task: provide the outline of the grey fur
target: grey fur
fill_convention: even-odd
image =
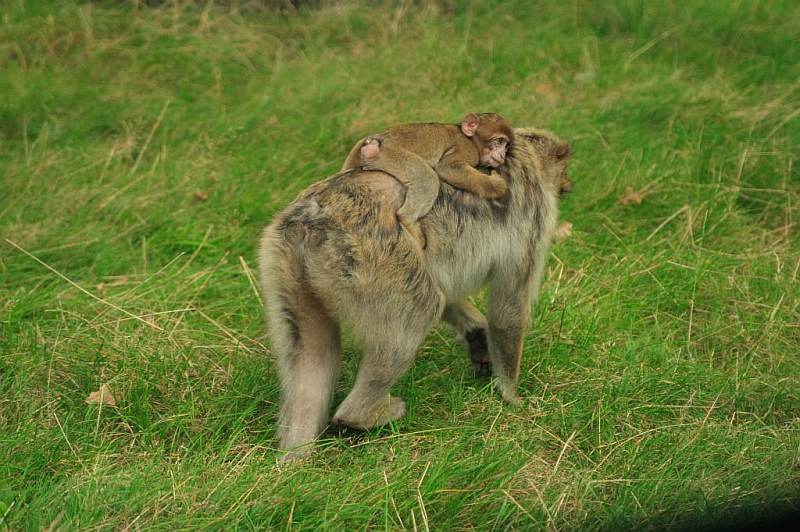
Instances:
[[[341,359],[339,325],[346,327],[365,351],[353,388],[333,415],[333,422],[364,429],[399,418],[406,411],[402,399],[389,395],[390,388],[412,363],[417,349],[431,329],[442,317],[468,345],[477,372],[492,370],[497,388],[505,400],[513,404],[520,401],[516,392],[523,338],[528,325],[532,299],[537,295],[557,218],[558,181],[566,178],[566,161],[554,157],[555,147],[563,144],[553,133],[533,128],[517,128],[504,172],[510,191],[504,202],[490,202],[441,182],[440,193],[430,213],[419,221],[428,239],[423,252],[397,221],[396,214],[404,199],[404,187],[385,173],[354,170],[341,173],[309,187],[266,228],[260,244],[260,273],[270,332],[282,384],[278,447],[290,451],[289,458],[299,456],[327,426],[332,393]],[[490,287],[488,321],[466,298],[487,283]]]

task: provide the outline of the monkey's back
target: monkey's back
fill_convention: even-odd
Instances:
[[[359,309],[378,293],[402,307],[406,298],[421,298],[436,285],[448,299],[460,297],[480,286],[493,269],[511,262],[526,263],[533,260],[532,252],[544,249],[536,243],[549,243],[557,214],[555,196],[540,180],[543,171],[539,158],[527,144],[519,141],[508,164],[511,175],[509,199],[502,204],[489,202],[443,183],[436,203],[430,213],[420,221],[428,238],[425,258],[419,257],[411,239],[402,231],[395,213],[404,200],[405,189],[386,174],[359,170],[343,172],[312,186],[279,214],[265,234],[262,253],[282,255],[288,263],[300,263],[322,299],[334,307],[333,314],[361,315]],[[391,141],[396,135],[422,143],[430,132],[445,129],[452,138],[464,137],[457,126],[442,124],[407,124],[388,129],[379,136]]]
[[[461,132],[460,125],[439,123],[412,123],[392,127],[374,136],[386,144],[405,149],[414,153],[428,162],[432,166],[436,164],[446,155],[457,154],[458,158],[472,166],[476,166],[479,161],[479,153],[472,140]]]

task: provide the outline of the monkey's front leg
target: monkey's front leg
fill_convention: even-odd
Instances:
[[[489,351],[493,373],[496,378],[496,385],[502,396],[508,402],[515,405],[520,402],[517,391],[523,342],[523,338],[526,331],[530,314],[531,292],[531,284],[527,273],[500,272],[492,281],[489,305]]]
[[[489,356],[487,334],[487,321],[481,312],[470,301],[461,301],[461,302],[446,304],[442,319],[454,329],[458,336],[462,338],[467,346],[476,377],[489,377],[491,373],[491,362]]]

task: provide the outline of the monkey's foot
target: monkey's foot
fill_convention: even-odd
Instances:
[[[379,140],[375,138],[368,138],[364,143],[360,150],[362,161],[365,163],[370,163],[375,161],[378,157],[380,150],[381,145]]]
[[[405,415],[406,411],[406,407],[405,403],[403,399],[398,397],[390,396],[390,402],[386,417],[381,424],[389,423],[389,422],[397,420],[401,418]]]
[[[308,457],[310,453],[308,448],[303,449],[284,451],[277,459],[277,463],[280,465],[287,465],[299,462]]]
[[[404,400],[398,397],[389,396],[387,401],[380,405],[377,411],[367,415],[361,415],[357,413],[344,412],[340,410],[336,412],[333,418],[333,423],[361,430],[366,430],[373,427],[382,425],[401,418],[405,415],[406,409]]]
[[[519,406],[522,402],[516,390],[516,384],[511,383],[506,379],[499,377],[495,381],[495,386],[498,390],[505,401],[512,406]]]
[[[489,355],[487,338],[485,329],[478,328],[468,331],[465,335],[469,350],[469,356],[473,365],[475,376],[479,378],[483,378],[491,376],[492,372],[492,368]]]

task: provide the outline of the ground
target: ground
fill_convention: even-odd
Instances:
[[[800,475],[800,243],[800,164],[800,4],[793,2],[497,2],[378,2],[275,9],[250,2],[54,2],[9,0],[0,13],[0,528],[307,528],[565,529],[719,525],[798,507]],[[572,222],[572,233],[554,248],[525,345],[518,408],[507,407],[485,381],[475,380],[464,348],[445,328],[432,333],[395,391],[407,400],[408,416],[391,426],[361,434],[330,429],[312,459],[290,467],[275,465],[274,441],[278,385],[256,287],[255,248],[260,229],[304,187],[335,172],[355,140],[389,125],[412,121],[457,121],[468,111],[498,111],[516,124],[551,128],[572,144],[574,193],[562,203],[562,220]],[[341,401],[353,379],[359,350],[346,340],[346,360],[334,401]]]

